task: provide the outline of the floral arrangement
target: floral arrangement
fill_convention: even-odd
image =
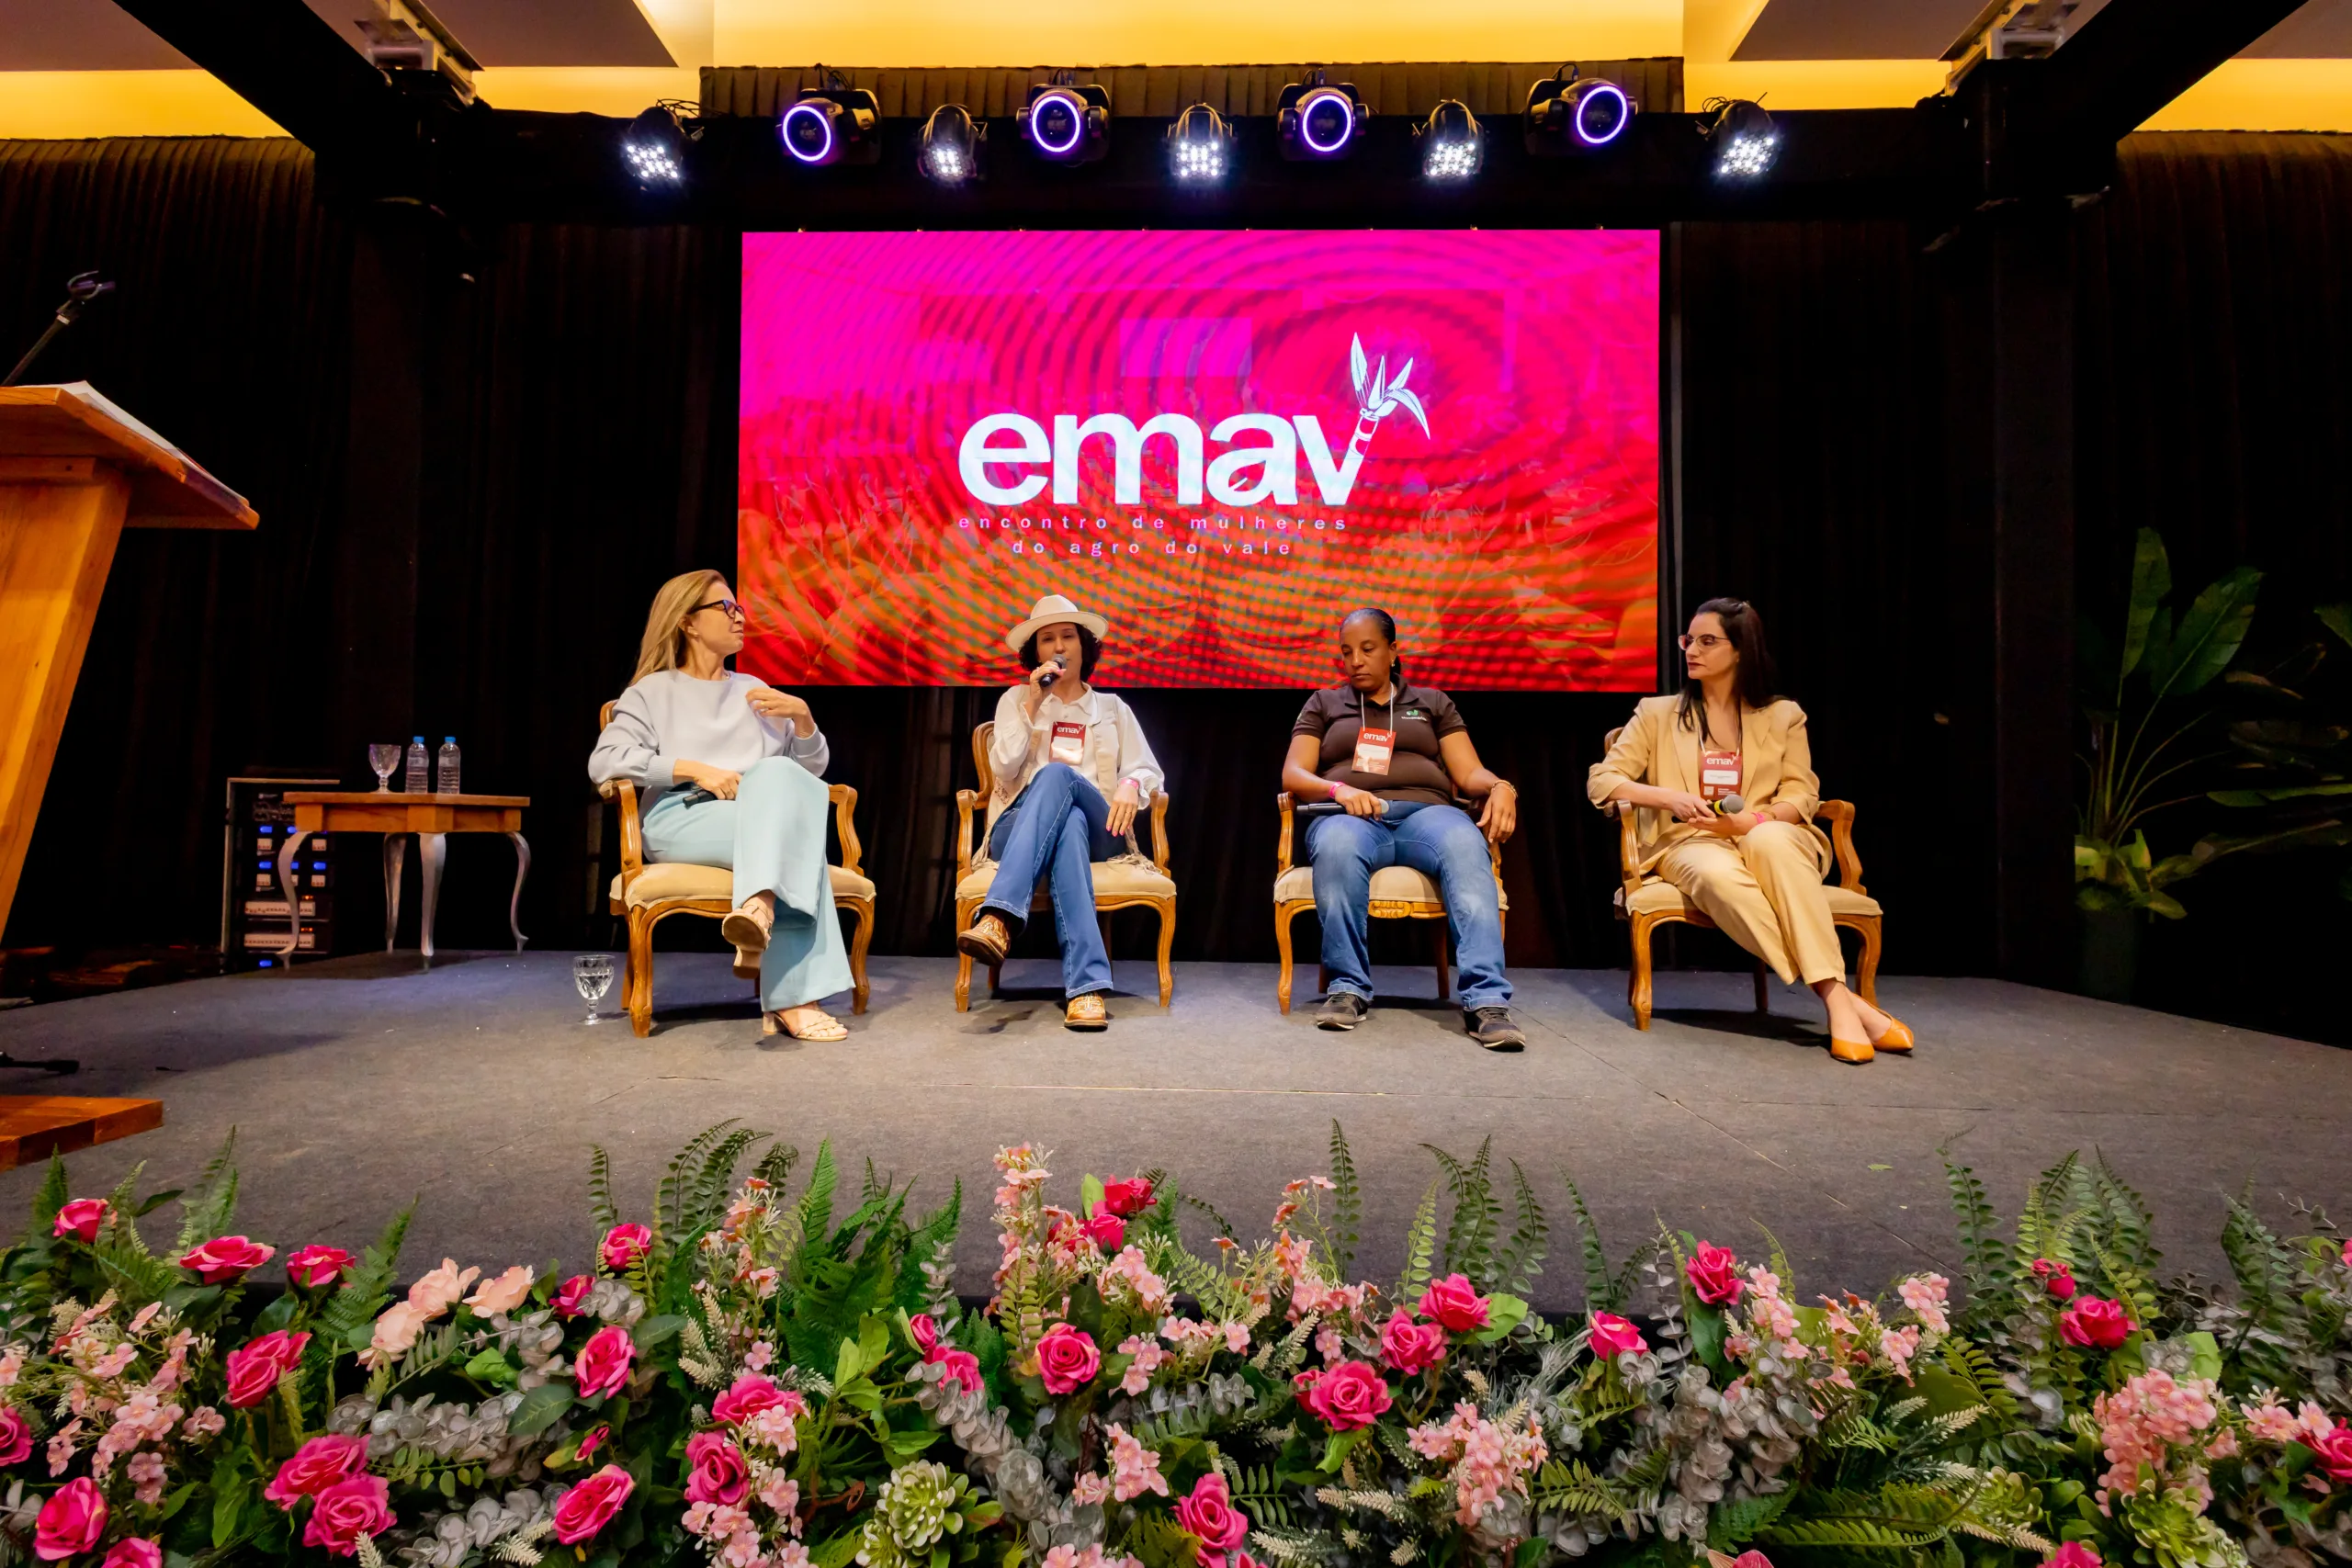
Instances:
[[[1966,1286],[1921,1271],[1878,1296],[1801,1295],[1776,1245],[1756,1258],[1666,1229],[1616,1261],[1567,1183],[1586,1305],[1561,1320],[1528,1309],[1552,1230],[1525,1172],[1441,1153],[1393,1281],[1351,1277],[1361,1208],[1352,1157],[1335,1126],[1329,1171],[1292,1182],[1254,1241],[1159,1172],[1057,1185],[1042,1149],[1003,1149],[993,1208],[1001,1258],[985,1304],[958,1302],[949,1267],[963,1194],[927,1216],[869,1166],[851,1202],[829,1145],[795,1189],[796,1151],[729,1125],[701,1134],[673,1161],[641,1222],[617,1213],[600,1150],[589,1183],[603,1241],[588,1271],[440,1265],[395,1290],[404,1213],[361,1256],[315,1244],[289,1252],[235,1233],[232,1149],[190,1191],[79,1197],[53,1161],[27,1233],[0,1265],[0,1561],[140,1568],[254,1562],[783,1568],[1534,1568],[1563,1560],[1739,1568],[1858,1562],[2080,1568],[2352,1562],[2352,1251],[2322,1216],[2290,1241],[2233,1203],[2223,1239],[2236,1290],[2158,1279],[2147,1210],[2102,1161],[2070,1158],[2041,1177],[2007,1228],[1965,1168],[1951,1167]],[[153,1251],[140,1222],[175,1202],[177,1239]]]

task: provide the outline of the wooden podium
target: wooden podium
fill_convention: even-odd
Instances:
[[[73,386],[0,387],[0,927],[5,927],[93,623],[122,527],[253,529],[259,519],[244,500],[87,387]]]

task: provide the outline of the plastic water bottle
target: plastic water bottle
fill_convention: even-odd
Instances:
[[[413,738],[406,752],[403,788],[406,793],[428,793],[428,755],[421,735]]]
[[[460,750],[453,737],[446,737],[437,755],[436,789],[440,794],[460,794]]]

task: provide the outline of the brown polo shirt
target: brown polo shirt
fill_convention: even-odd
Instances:
[[[1454,799],[1453,784],[1442,763],[1439,743],[1443,737],[1467,729],[1453,701],[1442,692],[1396,682],[1393,703],[1367,699],[1346,684],[1313,693],[1295,723],[1294,735],[1313,736],[1319,741],[1317,771],[1325,780],[1364,790],[1386,800],[1449,804]],[[1392,727],[1396,732],[1395,749],[1386,775],[1356,773],[1351,765],[1367,705],[1374,728]]]

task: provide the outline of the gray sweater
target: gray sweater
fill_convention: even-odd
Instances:
[[[747,696],[767,683],[747,674],[729,672],[717,681],[705,681],[674,670],[652,673],[629,687],[616,703],[612,719],[601,735],[587,766],[593,783],[627,778],[645,791],[639,811],[649,811],[666,791],[692,791],[693,785],[673,776],[673,762],[690,761],[741,773],[767,756],[788,756],[820,778],[829,763],[829,747],[821,730],[801,739],[791,720],[763,719],[751,705]]]

